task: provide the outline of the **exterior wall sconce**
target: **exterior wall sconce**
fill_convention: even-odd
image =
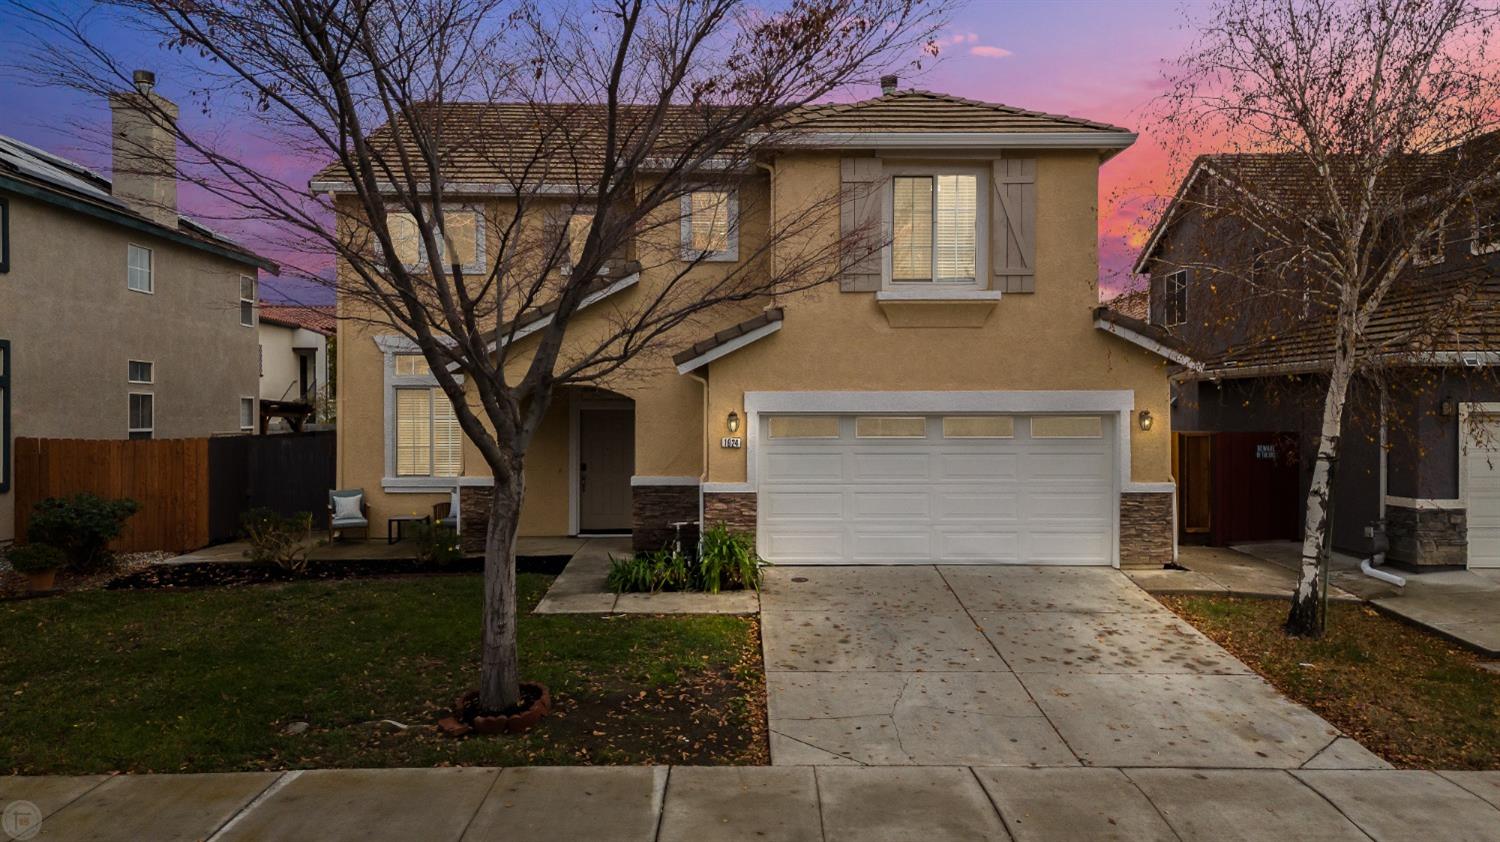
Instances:
[[[1141,430],[1149,432],[1152,428],[1154,423],[1154,418],[1149,410],[1141,410],[1138,415],[1138,425]]]
[[[736,411],[732,411],[727,415],[726,425],[729,433],[733,434],[738,432],[740,427],[740,419]]]
[[[1442,417],[1452,417],[1456,412],[1456,403],[1453,397],[1447,396],[1441,400],[1439,410]]]

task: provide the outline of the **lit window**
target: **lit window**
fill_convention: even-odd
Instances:
[[[768,426],[769,437],[779,439],[804,438],[839,438],[839,419],[835,416],[774,416],[769,419]]]
[[[256,399],[249,397],[245,397],[240,399],[240,429],[243,431],[251,431],[255,428],[256,404]]]
[[[430,388],[398,388],[396,392],[395,468],[397,476],[429,476],[454,477],[462,474],[462,434],[452,404],[441,390]]]
[[[130,290],[146,293],[154,292],[153,279],[152,250],[131,244],[128,248],[127,263],[127,285]]]
[[[128,381],[132,383],[149,384],[154,382],[154,367],[152,362],[131,360],[128,363]]]
[[[253,276],[239,276],[239,301],[240,323],[244,326],[255,326],[256,280]]]
[[[1187,316],[1187,298],[1188,274],[1186,270],[1180,270],[1167,274],[1164,279],[1164,325],[1169,327],[1185,323]]]
[[[1014,434],[1014,419],[1009,416],[948,416],[943,419],[943,438],[1011,438]]]
[[[443,205],[441,227],[445,234],[439,242],[439,248],[443,251],[437,262],[446,269],[456,260],[466,274],[483,271],[485,261],[484,234],[480,211],[473,208],[456,205]],[[402,265],[410,269],[424,268],[428,263],[420,228],[414,216],[406,211],[391,210],[387,214],[387,229],[391,237],[394,250]]]
[[[404,377],[426,377],[431,375],[425,356],[419,353],[399,353],[394,355],[394,375]]]
[[[978,228],[977,177],[973,175],[938,175],[934,176],[898,176],[892,180],[892,281],[899,282],[973,283],[976,278]]]
[[[855,434],[857,438],[926,438],[926,419],[922,417],[899,417],[861,416],[856,419]]]
[[[152,439],[154,430],[154,402],[153,395],[148,393],[129,393],[129,412],[128,435],[130,439]]]
[[[727,190],[696,190],[683,196],[682,248],[684,260],[730,261],[737,260],[737,193]]]
[[[1031,419],[1031,438],[1101,438],[1103,434],[1102,418],[1096,416],[1038,416]]]

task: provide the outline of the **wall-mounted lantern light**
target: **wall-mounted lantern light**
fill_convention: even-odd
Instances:
[[[731,411],[728,415],[726,421],[728,432],[732,434],[737,433],[740,427],[740,419],[736,411]]]
[[[1141,410],[1138,415],[1138,426],[1143,431],[1150,431],[1154,423],[1154,418],[1149,410]]]

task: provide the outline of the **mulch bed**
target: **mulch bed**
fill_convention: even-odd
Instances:
[[[343,560],[313,560],[304,572],[296,573],[271,565],[242,562],[200,562],[153,565],[110,580],[104,587],[113,590],[219,587],[303,581],[332,580],[442,574],[471,574],[483,571],[483,558],[464,558],[447,564],[422,563],[414,560],[394,559],[347,561]],[[566,555],[517,556],[517,573],[537,573],[556,576],[572,557]]]

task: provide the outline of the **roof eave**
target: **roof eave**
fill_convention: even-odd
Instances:
[[[752,146],[761,145],[777,148],[953,149],[1005,149],[1028,148],[1051,149],[1096,149],[1114,154],[1134,144],[1138,135],[1128,132],[1089,131],[1023,132],[883,131],[855,131],[821,132],[794,129],[781,133],[773,139],[764,133],[749,136],[747,140]]]
[[[1192,371],[1202,371],[1203,364],[1182,351],[1172,348],[1159,340],[1114,321],[1104,318],[1096,317],[1094,324],[1095,328],[1116,336],[1173,363]]]

